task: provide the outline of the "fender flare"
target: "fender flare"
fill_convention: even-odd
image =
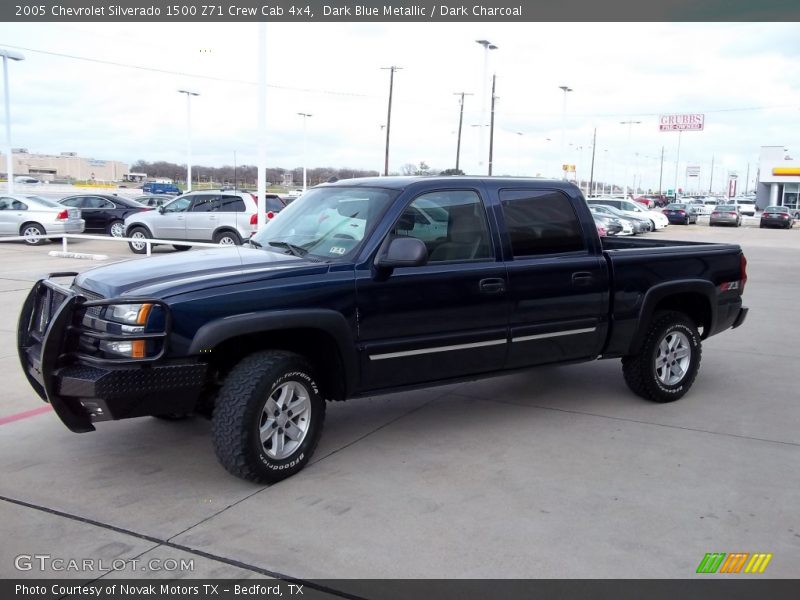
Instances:
[[[293,309],[291,310],[266,311],[247,313],[220,318],[205,324],[198,329],[189,347],[188,354],[197,355],[230,339],[244,335],[301,328],[321,331],[331,336],[335,342],[342,360],[345,372],[345,389],[348,394],[357,387],[358,363],[355,343],[350,326],[342,314],[333,310],[319,309]]]
[[[657,304],[670,296],[691,293],[697,294],[707,299],[710,316],[710,320],[704,332],[703,338],[708,337],[709,333],[714,330],[717,318],[716,301],[716,288],[712,283],[706,280],[698,279],[696,280],[684,280],[667,282],[653,286],[645,293],[638,319],[637,328],[629,347],[629,354],[638,350],[643,342],[647,331],[646,327],[652,319]]]

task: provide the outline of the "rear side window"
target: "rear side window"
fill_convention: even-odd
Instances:
[[[237,196],[227,195],[223,195],[218,210],[221,212],[245,212],[246,208],[244,200]]]
[[[280,211],[285,206],[278,196],[274,196],[267,195],[265,198],[265,203],[267,210],[274,211]]]
[[[195,213],[202,212],[211,212],[217,210],[218,206],[217,197],[213,195],[201,195],[194,197],[190,211]]]
[[[585,249],[585,241],[579,221],[568,198],[558,191],[500,190],[501,204],[511,241],[513,257],[580,251]]]

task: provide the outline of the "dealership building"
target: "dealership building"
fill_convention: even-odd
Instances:
[[[791,159],[785,146],[762,146],[759,161],[759,174],[757,188],[757,205],[760,209],[772,205],[781,205],[800,210],[800,160]]]
[[[123,162],[80,157],[74,152],[63,152],[57,155],[37,154],[29,153],[25,148],[14,148],[12,152],[12,168],[14,177],[22,175],[33,177],[42,181],[71,181],[75,180],[86,181],[92,180],[114,182],[123,180],[123,176],[128,173],[129,166]],[[6,156],[0,152],[0,167],[5,177]]]

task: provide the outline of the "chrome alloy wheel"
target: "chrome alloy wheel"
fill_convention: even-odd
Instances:
[[[310,408],[310,396],[306,387],[297,381],[289,381],[277,387],[267,400],[262,411],[259,426],[260,441],[264,451],[269,457],[280,460],[288,457],[293,454],[304,440],[309,429],[311,413]]]
[[[691,361],[691,348],[689,339],[683,332],[672,331],[661,340],[655,360],[655,368],[658,379],[667,386],[674,386],[681,382],[686,375]]]

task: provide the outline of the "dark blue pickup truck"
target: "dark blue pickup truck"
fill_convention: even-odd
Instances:
[[[233,475],[260,482],[274,482],[297,472],[308,462],[320,438],[326,402],[501,374],[542,364],[621,358],[624,378],[634,393],[659,403],[678,399],[689,390],[698,372],[702,339],[742,324],[747,314],[741,299],[747,278],[745,257],[738,245],[670,241],[601,239],[581,192],[569,182],[522,178],[404,177],[344,180],[315,187],[285,209],[245,245],[134,260],[75,273],[55,273],[35,285],[24,304],[18,326],[19,356],[29,383],[73,432],[92,431],[95,422],[148,415],[174,418],[196,412],[212,417],[213,442],[220,461]]]

